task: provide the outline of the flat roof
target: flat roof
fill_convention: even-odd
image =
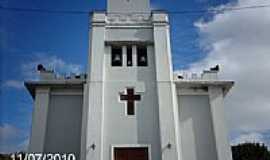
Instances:
[[[201,80],[203,79],[197,80],[188,80],[182,79],[184,80],[176,80],[174,81],[176,85],[176,88],[185,88],[200,87],[217,86],[221,87],[223,89],[224,93],[225,96],[233,86],[234,85],[234,81],[218,80]]]
[[[54,79],[52,80],[48,80],[30,81],[25,81],[24,84],[27,89],[33,98],[35,97],[35,89],[38,87],[48,87],[65,88],[71,88],[73,87],[78,88],[82,88],[86,81],[85,79],[63,79],[63,80],[58,79]]]

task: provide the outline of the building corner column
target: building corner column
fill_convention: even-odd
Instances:
[[[92,21],[91,40],[90,44],[91,48],[89,58],[90,65],[88,74],[87,85],[88,92],[86,97],[87,99],[87,114],[86,145],[86,151],[85,160],[103,160],[102,150],[103,140],[103,126],[104,92],[104,64],[105,42],[105,26],[106,14],[103,12],[97,12],[92,14]]]
[[[211,110],[212,120],[216,145],[216,148],[218,160],[232,160],[232,155],[231,148],[229,142],[227,129],[225,121],[224,104],[223,105],[224,101],[223,95],[224,96],[222,88],[217,86],[209,86],[208,88],[209,92],[210,110]]]
[[[160,135],[162,155],[162,160],[179,160],[179,144],[176,137],[175,122],[176,118],[174,113],[175,103],[173,96],[175,96],[174,89],[175,89],[173,84],[172,77],[172,71],[171,54],[168,15],[162,12],[154,12],[152,15],[154,38],[154,46],[155,54],[156,70],[157,88],[159,113]]]
[[[47,127],[47,116],[49,108],[50,98],[50,89],[48,88],[37,88],[35,92],[36,92],[34,110],[32,116],[32,122],[31,135],[29,147],[28,151],[31,153],[43,153],[45,148],[46,131]]]
[[[88,103],[89,92],[89,88],[87,83],[83,85],[83,108],[82,117],[81,134],[81,143],[80,150],[81,148],[80,156],[80,160],[86,160],[86,154],[87,150],[86,146],[87,142],[87,127],[84,126],[87,126],[88,111],[89,101]]]

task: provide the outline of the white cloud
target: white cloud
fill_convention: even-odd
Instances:
[[[43,64],[47,69],[54,70],[56,74],[66,75],[73,74],[79,74],[83,72],[83,68],[82,65],[72,64],[74,63],[69,63],[60,58],[56,56],[47,56],[43,54],[38,54],[37,56],[33,58],[34,60],[29,63],[22,64],[21,69],[22,67],[22,75],[24,79],[29,80],[36,80],[38,79],[37,70],[36,68],[38,64]],[[23,81],[17,80],[5,80],[0,86],[2,87],[18,89],[25,89]]]
[[[67,62],[60,58],[56,56],[49,56],[41,54],[38,54],[34,59],[32,62],[28,63],[22,65],[22,71],[24,75],[25,79],[38,79],[37,75],[37,71],[36,68],[38,64],[42,64],[48,69],[53,70],[58,74],[63,74],[61,75],[67,74],[67,75],[72,73],[74,74],[78,74],[83,72],[83,66],[81,65],[71,63]]]
[[[24,131],[15,127],[15,126],[8,124],[2,124],[4,125],[0,126],[0,153],[8,153],[20,151],[25,151],[27,148],[28,144],[28,140],[27,133]]]
[[[255,132],[262,132],[270,129],[270,82],[270,32],[269,28],[270,24],[270,8],[260,8],[258,9],[253,9],[237,11],[226,11],[222,14],[215,15],[212,20],[208,21],[201,20],[195,23],[195,25],[198,29],[200,34],[200,44],[202,48],[207,53],[206,57],[198,62],[191,64],[189,71],[193,72],[197,72],[220,63],[221,69],[220,78],[233,80],[236,82],[233,89],[226,99],[225,103],[227,119],[232,133]],[[238,7],[242,6],[263,5],[267,1],[261,0],[240,0],[236,3],[223,6],[224,7],[233,6]],[[245,139],[243,137],[239,137],[239,139]]]
[[[13,138],[17,136],[18,136],[19,132],[20,132],[18,128],[17,130],[17,128],[13,126],[8,124],[4,124],[3,126],[0,126],[0,134],[1,140],[8,140]]]
[[[31,139],[27,138],[26,139],[22,141],[22,142],[17,145],[17,146],[18,149],[16,150],[21,151],[27,151],[28,149],[29,144],[30,140]]]
[[[24,86],[22,81],[14,80],[9,80],[5,81],[2,85],[2,87],[5,87],[19,89],[24,89]]]
[[[253,133],[243,134],[236,138],[231,141],[231,145],[235,145],[245,143],[262,143],[264,142],[264,138],[262,134],[254,132]]]

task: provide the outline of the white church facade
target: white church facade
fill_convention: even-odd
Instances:
[[[203,72],[201,76],[186,77],[173,72],[172,66],[169,23],[168,14],[163,11],[150,11],[150,0],[108,0],[106,12],[99,11],[92,14],[90,35],[89,68],[87,75],[73,76],[66,78],[56,77],[53,72],[40,69],[40,81],[28,81],[24,83],[34,99],[35,105],[33,113],[32,128],[30,140],[29,152],[48,153],[74,153],[78,159],[85,160],[231,160],[231,152],[225,122],[223,101],[225,96],[233,85],[232,81],[219,80],[217,74],[218,68]]]

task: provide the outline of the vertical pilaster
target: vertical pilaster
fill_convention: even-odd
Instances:
[[[87,103],[89,103],[88,98],[89,92],[88,94],[89,89],[88,88],[88,84],[84,84],[83,87],[83,108],[82,117],[81,138],[81,146],[80,159],[82,160],[86,160],[86,150],[87,138],[86,140],[87,136],[87,127],[84,126],[87,126],[88,116],[88,108],[89,104]]]
[[[174,112],[173,110],[174,114],[175,126],[176,142],[178,150],[177,155],[178,153],[178,160],[182,160],[183,159],[182,156],[183,155],[182,152],[182,147],[181,149],[182,144],[181,140],[180,123],[179,110],[180,110],[178,102],[178,98],[176,85],[174,82],[173,87],[173,96],[174,108]]]
[[[157,88],[159,107],[159,114],[160,132],[161,140],[162,160],[178,160],[178,148],[175,129],[174,104],[173,96],[174,96],[173,92],[172,71],[171,54],[169,28],[168,21],[168,17],[166,13],[153,13],[154,37],[154,44],[156,68]]]
[[[48,88],[38,88],[36,89],[35,104],[35,108],[34,106],[32,125],[30,143],[29,148],[29,152],[41,153],[44,152],[45,140],[47,125],[47,115],[49,107],[50,93],[50,89]]]
[[[86,158],[88,160],[103,160],[102,153],[102,148],[103,126],[103,118],[104,96],[104,82],[103,84],[104,76],[104,65],[105,43],[105,22],[106,14],[101,12],[102,13],[94,13],[92,19],[91,42],[90,47],[91,45],[90,56],[90,65],[88,81],[89,92],[88,93],[88,106],[89,104],[88,113],[87,127]]]
[[[217,87],[211,86],[209,88],[209,93],[210,107],[212,116],[212,120],[214,131],[215,139],[216,143],[216,147],[218,160],[232,160],[232,155],[228,138],[227,131],[225,123],[224,109],[223,100],[223,92],[221,87]]]

